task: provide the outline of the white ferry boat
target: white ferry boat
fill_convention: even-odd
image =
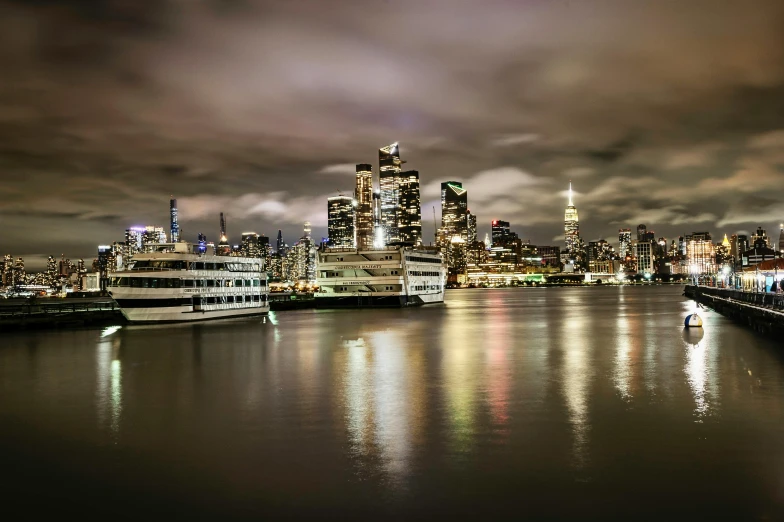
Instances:
[[[206,255],[193,252],[193,245],[186,243],[158,245],[160,251],[134,255],[128,269],[110,273],[108,293],[118,303],[124,316],[131,322],[155,323],[160,322],[185,322],[268,314],[269,308],[267,277],[260,259],[252,258]]]
[[[317,284],[319,289],[315,296],[316,308],[353,307],[397,307],[414,306],[435,303],[443,303],[447,272],[441,254],[436,247],[389,246],[381,249],[361,250],[346,248],[327,248],[319,251]]]

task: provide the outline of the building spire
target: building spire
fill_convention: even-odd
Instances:
[[[569,186],[569,206],[573,206],[572,193],[572,183],[570,179]]]

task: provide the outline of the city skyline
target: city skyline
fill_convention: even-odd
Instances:
[[[783,6],[776,2],[757,2],[755,11],[742,2],[690,3],[675,10],[653,3],[631,6],[621,2],[535,3],[523,10],[506,3],[448,5],[450,16],[419,2],[344,4],[313,18],[301,16],[310,2],[277,5],[248,1],[220,11],[195,2],[173,18],[160,7],[108,6],[98,13],[64,1],[57,6],[6,2],[0,22],[5,88],[0,95],[0,158],[4,174],[0,212],[4,226],[0,250],[24,257],[30,267],[43,267],[49,254],[93,259],[96,246],[117,240],[117,231],[139,223],[168,227],[167,200],[177,197],[178,219],[186,240],[195,241],[199,231],[215,242],[215,215],[226,210],[237,243],[242,229],[297,239],[303,220],[312,221],[314,237],[326,237],[326,197],[353,192],[357,163],[377,164],[372,151],[395,140],[405,144],[405,159],[420,172],[423,242],[433,237],[432,206],[440,220],[440,182],[458,179],[471,195],[470,209],[478,218],[478,237],[488,234],[493,218],[511,221],[519,235],[535,244],[563,244],[563,211],[567,179],[574,179],[582,240],[613,239],[619,230],[645,223],[667,239],[698,230],[751,236],[757,225],[773,231],[784,218],[784,205],[778,197],[784,136]],[[379,15],[400,29],[394,38],[380,32],[346,33],[342,23],[371,27]],[[465,20],[470,20],[471,42],[464,40]],[[32,27],[59,27],[57,31],[31,31]],[[708,11],[712,24],[701,23]]]

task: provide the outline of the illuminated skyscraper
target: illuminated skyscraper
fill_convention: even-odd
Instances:
[[[360,249],[373,249],[374,236],[373,192],[372,166],[368,164],[356,164],[356,179],[355,194],[356,206],[354,210],[355,220],[356,247]]]
[[[564,231],[566,247],[566,253],[572,258],[576,259],[580,256],[581,246],[581,241],[579,233],[579,222],[577,209],[573,203],[572,194],[572,186],[570,181],[569,188],[569,201],[565,211]]]
[[[442,242],[450,242],[457,235],[465,241],[468,239],[467,206],[467,190],[462,187],[462,182],[451,181],[441,183],[442,222],[440,235]]]
[[[284,255],[285,245],[282,235],[282,231],[280,230],[279,230],[277,235],[276,244],[276,253],[280,255]]]
[[[758,227],[756,231],[751,240],[753,248],[771,248],[770,240],[765,229]]]
[[[631,229],[619,229],[619,254],[622,260],[623,259],[628,256],[631,256]]]
[[[399,180],[399,203],[398,236],[400,241],[410,243],[414,245],[420,245],[422,241],[422,234],[419,172],[414,170],[401,173]]]
[[[353,248],[355,245],[355,229],[354,225],[355,217],[355,200],[348,196],[334,196],[328,198],[328,234],[330,246],[335,247]]]
[[[261,257],[259,235],[254,232],[244,232],[241,236],[241,245],[240,243],[241,251],[243,256],[257,258]]]
[[[400,200],[399,195],[402,167],[402,162],[399,155],[399,147],[397,142],[379,149],[380,205],[380,220],[384,235],[385,244],[400,241],[398,224],[401,216]]]
[[[173,244],[179,241],[180,231],[178,223],[178,215],[177,200],[173,198],[170,201],[170,239]]]
[[[467,209],[467,243],[471,244],[477,240],[477,218],[475,214],[471,213],[470,209]]]
[[[647,239],[647,226],[644,224],[640,224],[637,228],[637,241],[646,241]]]
[[[502,220],[494,220],[491,222],[492,242],[492,246],[502,246],[505,244],[506,240],[510,233],[510,223]]]

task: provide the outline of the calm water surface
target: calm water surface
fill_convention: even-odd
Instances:
[[[280,312],[267,319],[177,326],[14,333],[0,336],[0,453],[5,481],[4,508],[23,508],[30,518],[40,514],[79,514],[89,519],[210,518],[428,519],[439,516],[466,519],[737,519],[784,520],[784,343],[762,338],[712,312],[704,311],[705,331],[687,335],[681,324],[694,305],[681,297],[682,286],[659,287],[514,289],[449,291],[446,306],[399,310]]]

